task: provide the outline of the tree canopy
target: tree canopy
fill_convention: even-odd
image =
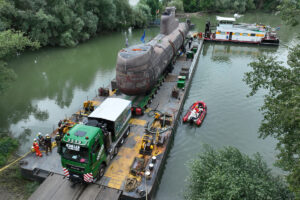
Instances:
[[[279,2],[279,0],[227,0],[182,0],[183,2],[184,11],[187,12],[210,11],[208,12],[234,12],[243,13],[250,10],[259,9],[271,11],[275,9]]]
[[[258,57],[257,61],[250,63],[253,71],[246,73],[244,80],[250,86],[251,90],[250,96],[255,95],[259,89],[265,89],[268,93],[265,97],[264,104],[261,108],[264,118],[259,129],[260,137],[265,138],[269,136],[276,138],[278,140],[277,147],[279,151],[277,165],[289,173],[287,180],[291,189],[295,194],[297,199],[300,199],[300,115],[300,44],[296,44],[295,47],[290,47],[286,65],[279,61],[278,62],[276,57],[265,55]],[[279,7],[280,13],[283,18],[288,24],[295,25],[299,23],[300,9],[300,1],[292,1],[284,0]]]
[[[5,30],[7,31],[1,31],[0,34],[0,95],[9,87],[10,83],[16,79],[16,75],[13,70],[6,67],[6,63],[5,61],[9,58],[16,55],[18,52],[22,51],[26,48],[36,49],[40,47],[38,42],[33,42],[21,32],[19,31]]]
[[[5,0],[0,0],[0,30],[12,29],[22,31],[30,38],[35,41],[39,41],[42,46],[50,45],[55,46],[74,46],[83,41],[87,40],[100,32],[104,32],[111,31],[123,28],[127,28],[133,25],[139,27],[146,25],[148,18],[148,6],[150,9],[153,16],[154,9],[158,9],[157,4],[158,0],[148,0],[142,1],[136,6],[147,8],[138,11],[129,5],[128,0],[88,0],[90,1],[80,0],[76,1],[70,0],[56,0],[52,1],[42,0],[15,0],[11,1]],[[139,4],[144,4],[143,7]]]
[[[190,171],[190,175],[187,181],[187,188],[185,196],[185,199],[190,200],[207,200],[228,199],[237,200],[241,199],[245,200],[266,199],[293,199],[287,187],[281,178],[272,175],[271,171],[258,153],[251,158],[233,147],[227,147],[218,151],[206,145],[205,151],[197,156],[198,157],[189,163]]]

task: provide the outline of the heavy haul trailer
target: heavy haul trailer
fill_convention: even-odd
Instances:
[[[104,174],[105,169],[113,158],[118,152],[119,147],[123,144],[125,139],[129,134],[130,129],[129,125],[129,121],[131,117],[131,102],[127,100],[116,98],[108,98],[88,116],[88,121],[83,124],[77,124],[67,132],[63,138],[60,148],[61,161],[65,177],[66,176],[73,182],[93,182],[100,179]]]
[[[171,71],[172,67],[172,65],[171,63],[167,69],[166,68],[166,73],[163,73],[155,85],[149,93],[145,95],[132,96],[126,95],[125,99],[132,101],[132,105],[131,110],[133,115],[143,115],[149,104],[151,104],[152,100],[155,96],[157,93],[157,92],[165,79],[166,74]]]

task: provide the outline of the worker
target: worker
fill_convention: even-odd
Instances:
[[[57,146],[57,151],[59,154],[59,149],[61,142],[61,136],[59,132],[57,132],[55,138],[55,139]]]
[[[52,152],[52,146],[51,137],[47,134],[46,133],[45,142],[46,155],[48,155],[48,151]]]
[[[198,105],[195,106],[195,110],[198,114],[199,110]]]
[[[40,147],[43,147],[44,145],[45,140],[42,134],[40,133],[42,132],[39,132],[37,138],[38,143]]]
[[[34,139],[33,146],[34,150],[35,150],[37,158],[38,157],[42,157],[42,153],[40,151],[39,146],[36,139]]]

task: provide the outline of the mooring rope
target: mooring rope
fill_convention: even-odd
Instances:
[[[0,173],[6,169],[13,165],[17,162],[25,157],[30,153],[32,152],[30,151],[28,152],[22,156],[11,163],[5,166],[0,169]]]

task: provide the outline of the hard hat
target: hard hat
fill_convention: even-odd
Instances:
[[[50,134],[46,134],[46,137],[50,136],[48,135]]]
[[[36,138],[34,138],[34,142],[36,142]]]
[[[41,132],[38,132],[39,137],[41,134]]]

